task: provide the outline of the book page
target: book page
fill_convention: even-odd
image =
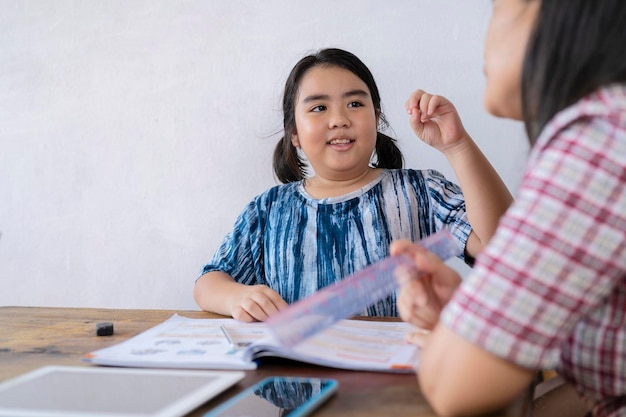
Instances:
[[[219,326],[226,326],[230,335],[236,337],[236,342],[251,343],[262,339],[268,335],[267,327],[261,323],[244,323],[231,319],[193,319],[175,315],[171,318],[124,342],[86,355],[83,359],[95,364],[114,366],[151,367],[190,369],[256,369],[256,363],[243,360],[243,349],[233,349]]]
[[[291,348],[284,347],[270,337],[267,346],[263,346],[263,340],[250,347],[250,354],[255,357],[268,356],[279,356],[321,365],[344,369],[371,371],[400,372],[414,372],[419,360],[419,349],[415,346],[404,341],[404,335],[413,328],[408,324],[403,322],[351,320],[342,320]]]
[[[83,359],[94,364],[114,366],[192,369],[257,369],[256,359],[266,356],[282,357],[309,363],[343,369],[391,372],[412,372],[418,361],[418,347],[404,342],[404,336],[412,327],[404,322],[354,320],[343,320],[299,344],[291,348],[281,346],[274,337],[265,323],[245,323],[232,319],[192,319],[173,314],[171,318],[121,343],[85,355]],[[230,340],[225,336],[222,326],[226,328]]]

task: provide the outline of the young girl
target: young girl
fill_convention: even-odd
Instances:
[[[435,329],[427,336],[417,332],[412,340],[423,345],[418,375],[422,391],[440,415],[472,415],[500,407],[526,389],[537,370],[557,368],[559,375],[572,384],[589,407],[588,416],[626,416],[626,58],[626,3],[622,0],[495,0],[487,38],[485,54],[486,87],[484,105],[494,115],[524,120],[533,147],[517,199],[502,219],[492,240],[476,261],[474,271],[461,283],[458,275],[427,252],[406,241],[392,244],[392,253],[412,256],[425,279],[406,280],[398,298],[402,318],[421,327]]]
[[[204,269],[194,288],[194,298],[202,309],[233,317],[243,321],[263,320],[280,309],[385,257],[392,239],[406,238],[416,241],[444,228],[449,229],[469,256],[476,256],[495,229],[497,220],[509,204],[511,197],[499,178],[464,130],[454,108],[448,105],[442,118],[451,120],[454,129],[443,132],[438,130],[439,116],[414,121],[413,125],[437,144],[456,153],[463,144],[462,157],[454,155],[458,175],[470,170],[483,181],[479,190],[469,190],[465,201],[459,187],[432,170],[401,170],[403,158],[393,139],[379,132],[377,127],[385,125],[378,89],[368,68],[354,54],[338,49],[325,49],[299,60],[287,80],[283,97],[284,135],[274,151],[274,171],[283,185],[276,186],[256,197],[237,219],[233,230]],[[395,294],[371,306],[363,315],[397,316]],[[431,104],[436,110],[439,102],[435,97]],[[432,96],[425,95],[424,102],[431,102]]]

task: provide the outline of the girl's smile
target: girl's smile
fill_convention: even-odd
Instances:
[[[349,145],[355,142],[354,139],[348,138],[350,137],[341,136],[332,139],[327,142],[327,144],[332,146],[335,150],[340,151],[346,150],[350,148],[350,146]]]

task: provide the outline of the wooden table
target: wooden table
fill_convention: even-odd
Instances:
[[[193,318],[221,318],[221,316],[199,311],[135,310],[77,308],[0,307],[0,381],[10,378],[46,365],[94,366],[81,361],[81,357],[86,353],[121,342],[171,317],[174,313]],[[265,361],[257,370],[247,371],[244,379],[238,384],[193,412],[189,416],[200,416],[233,395],[263,378],[274,375],[317,376],[333,378],[339,381],[339,392],[312,414],[317,417],[361,417],[388,416],[435,417],[434,413],[420,392],[415,375],[337,370],[281,360]],[[489,416],[514,417],[527,417],[531,415],[530,395],[524,395],[508,408]],[[96,336],[96,326],[97,322],[114,322],[114,336]]]

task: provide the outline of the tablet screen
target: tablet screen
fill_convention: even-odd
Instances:
[[[217,395],[243,378],[244,373],[236,371],[193,371],[90,367],[45,367],[0,384],[0,415],[41,417],[80,416],[116,417],[125,416],[175,417],[183,415]]]

